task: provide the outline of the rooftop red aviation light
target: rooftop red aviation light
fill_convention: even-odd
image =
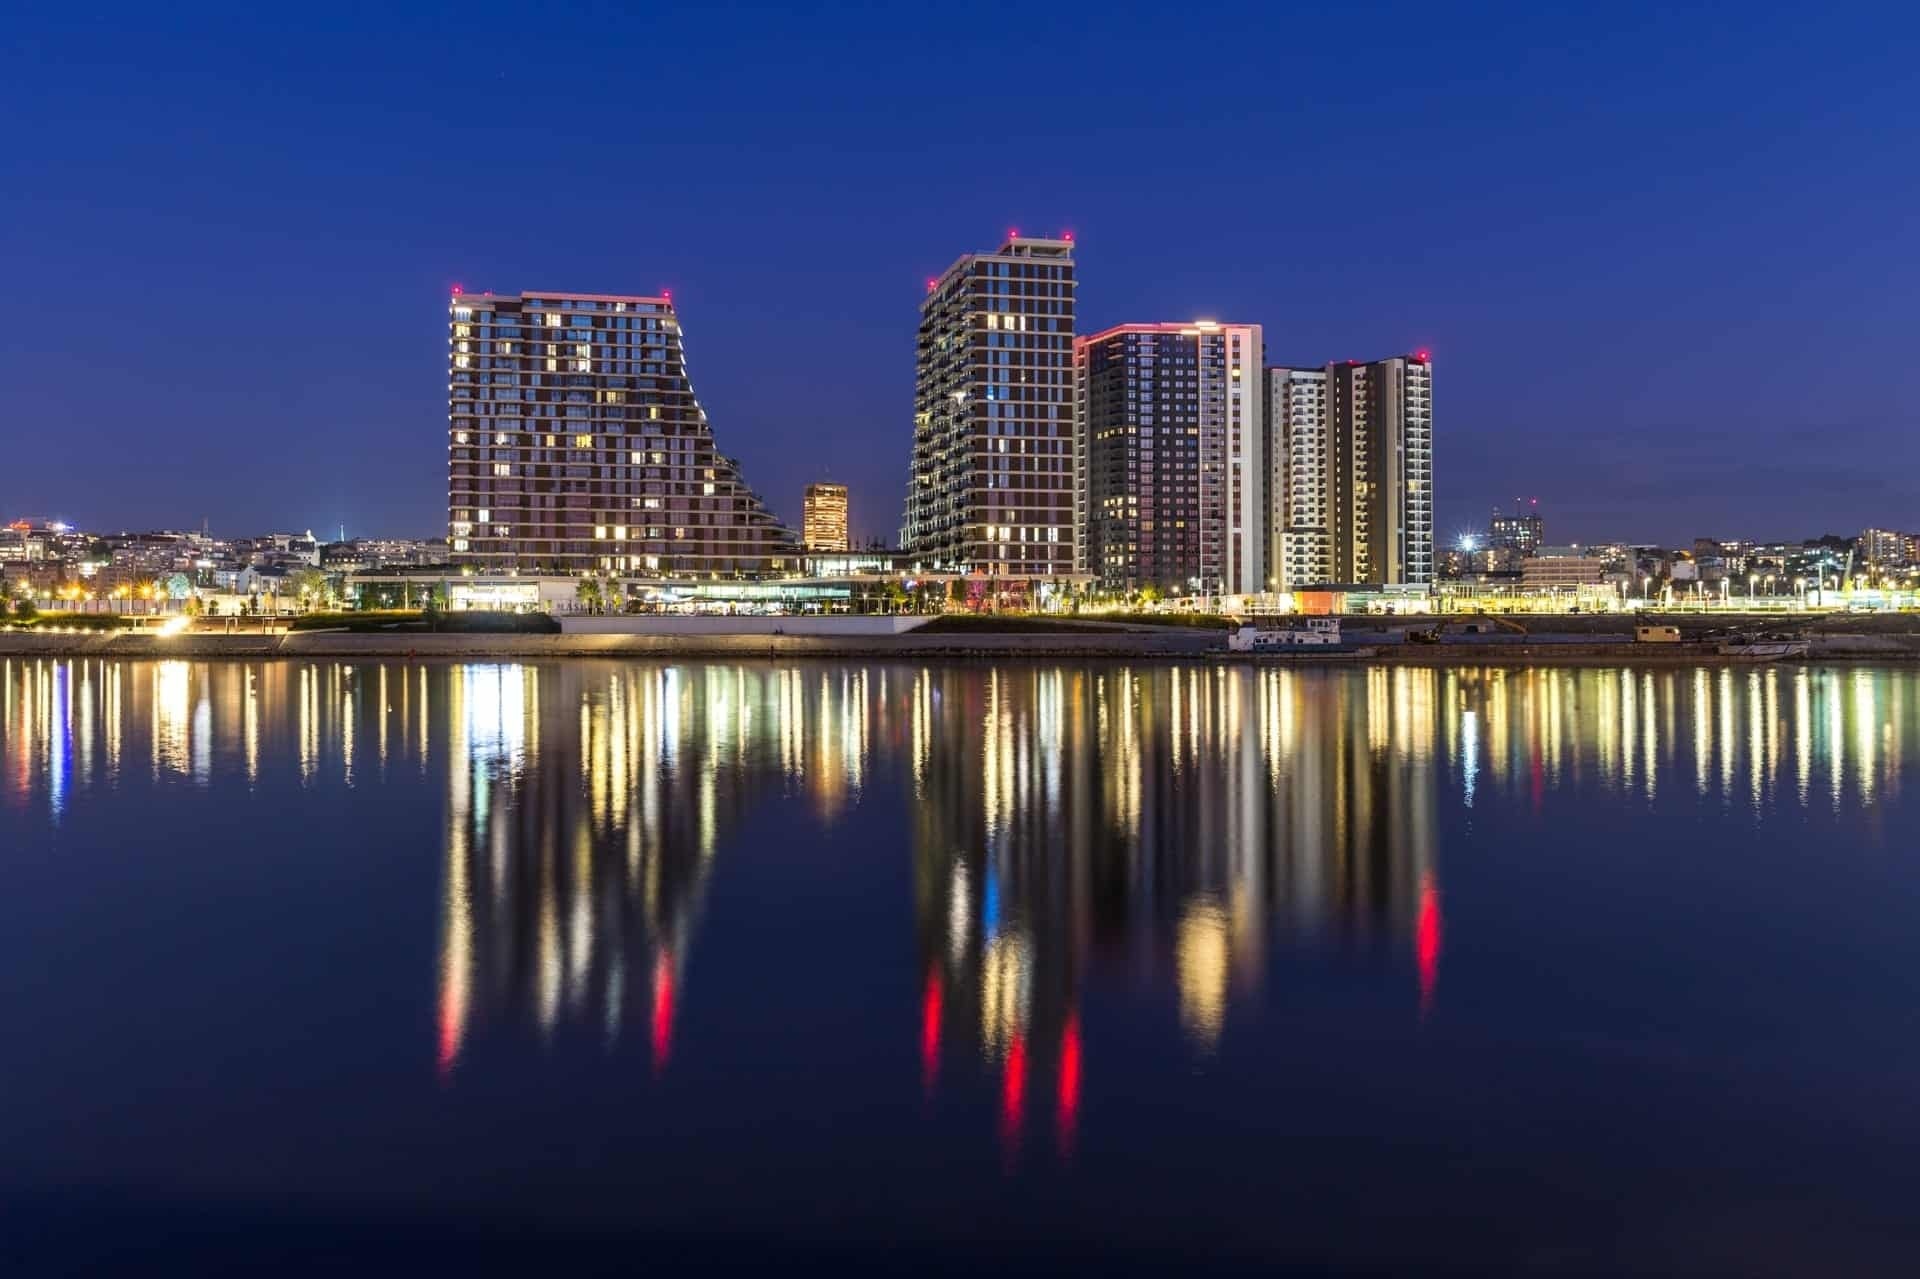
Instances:
[[[1416,352],[1416,358],[1419,362],[1426,363],[1430,362],[1430,351],[1423,348]]]
[[[462,286],[456,283],[451,286],[451,295],[455,297],[461,296],[463,292]]]
[[[1018,238],[1019,232],[1017,228],[1012,228],[1010,227],[1007,233],[1008,240]]]

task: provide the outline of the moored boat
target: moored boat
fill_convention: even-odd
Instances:
[[[1260,653],[1337,650],[1342,647],[1341,620],[1336,617],[1306,618],[1303,625],[1278,628],[1263,628],[1250,624],[1243,624],[1228,635],[1228,651],[1239,653]]]

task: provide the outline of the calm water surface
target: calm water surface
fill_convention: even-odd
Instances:
[[[157,663],[0,660],[0,1236],[17,1271],[116,1261],[184,1240],[214,1255],[332,1231],[427,1249],[539,1239],[616,1256],[638,1273],[673,1256],[875,1255],[912,1263],[1267,1263],[1369,1269],[1911,1274],[1920,1163],[1920,675],[1899,669],[1313,670],[1154,666]]]

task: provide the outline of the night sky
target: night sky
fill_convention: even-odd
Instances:
[[[691,374],[722,446],[792,525],[809,479],[851,484],[856,533],[894,536],[909,449],[914,327],[925,278],[1008,230],[1076,233],[1083,333],[1120,321],[1213,318],[1264,323],[1275,364],[1434,351],[1439,534],[1450,537],[1517,495],[1539,497],[1553,540],[1808,536],[1875,524],[1920,528],[1920,443],[1908,343],[1920,287],[1920,98],[1916,6],[1670,5],[1086,5],[773,7],[471,4],[457,6],[13,4],[0,24],[0,252],[11,302],[0,336],[0,513],[119,527],[307,528],[394,535],[444,534],[446,289],[672,292],[685,323]]]

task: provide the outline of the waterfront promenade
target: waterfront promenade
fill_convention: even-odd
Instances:
[[[520,634],[311,631],[272,633],[60,631],[59,627],[0,632],[0,656],[237,659],[414,658],[424,660],[531,660],[622,657],[656,660],[780,658],[913,659],[1195,659],[1335,664],[1617,665],[1715,662],[1723,659],[1697,645],[1634,644],[1626,617],[1555,619],[1529,619],[1537,628],[1532,635],[1452,636],[1437,644],[1406,644],[1405,631],[1431,619],[1349,618],[1348,631],[1356,647],[1335,655],[1300,654],[1227,657],[1224,630],[1193,627],[1076,623],[1072,629],[1038,630],[1023,626],[999,633],[987,625],[922,634],[911,619],[690,618],[635,625],[637,619],[573,618],[562,634]],[[1920,617],[1832,615],[1800,630],[1811,643],[1811,660],[1920,661]]]

